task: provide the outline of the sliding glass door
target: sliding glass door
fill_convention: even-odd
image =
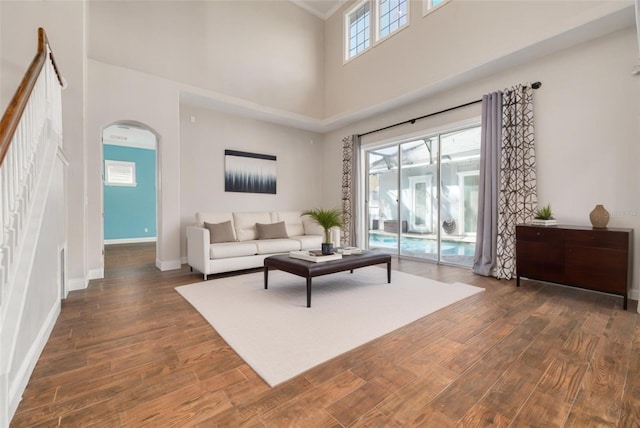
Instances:
[[[448,263],[472,267],[475,248],[478,205],[478,188],[480,153],[480,127],[472,128],[440,135],[441,158],[440,163],[440,212],[441,216],[440,241],[440,260]]]
[[[477,217],[480,138],[480,127],[473,127],[402,142],[366,151],[367,212],[368,216],[367,241],[368,248],[403,256],[471,267],[473,260]]]
[[[368,151],[366,158],[367,162],[368,188],[367,204],[369,225],[368,230],[368,248],[397,254],[400,240],[398,233],[398,168],[399,161],[398,146],[394,145],[376,150]]]
[[[438,261],[437,239],[438,223],[438,167],[438,137],[432,137],[399,144],[402,162],[402,166],[400,174],[401,198],[401,215],[406,225],[400,240],[400,255]]]

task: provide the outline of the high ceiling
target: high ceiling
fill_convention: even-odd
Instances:
[[[348,0],[289,0],[293,3],[297,5],[318,17],[325,20],[328,18],[344,4]]]

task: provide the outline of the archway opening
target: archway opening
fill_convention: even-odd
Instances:
[[[102,206],[103,256],[105,271],[115,265],[125,267],[130,261],[123,249],[131,248],[138,255],[143,254],[145,265],[155,266],[158,242],[158,206],[159,202],[158,187],[158,136],[152,129],[141,123],[130,121],[120,121],[104,128],[102,132],[103,173]],[[119,249],[110,253],[108,249]],[[118,254],[116,258],[108,256]],[[136,261],[139,265],[141,260]]]

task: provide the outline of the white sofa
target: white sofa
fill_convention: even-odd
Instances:
[[[203,274],[205,279],[210,274],[262,267],[264,258],[274,254],[287,253],[293,250],[301,250],[320,249],[323,238],[323,229],[308,216],[301,216],[302,211],[279,211],[275,212],[221,212],[217,213],[203,212],[196,213],[196,225],[187,227],[187,256],[189,266]],[[284,222],[287,238],[259,239],[258,222],[261,226],[260,232],[264,234],[265,225]],[[214,228],[230,221],[233,236],[224,242],[212,242],[210,230],[205,227],[205,223]],[[336,246],[340,241],[340,230],[335,227],[332,231],[332,240]],[[214,237],[213,241],[219,240]]]

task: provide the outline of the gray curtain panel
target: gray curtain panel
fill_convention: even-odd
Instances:
[[[502,141],[500,160],[500,189],[498,203],[497,254],[494,277],[505,279],[512,279],[516,274],[515,233],[516,224],[526,223],[532,221],[537,204],[537,196],[536,163],[533,118],[533,90],[530,85],[519,85],[503,92]]]
[[[473,268],[473,272],[487,276],[491,275],[496,262],[497,228],[500,159],[502,116],[502,92],[495,92],[482,97],[482,124],[479,187],[478,217],[475,254]]]
[[[343,139],[343,163],[342,186],[342,206],[344,223],[341,236],[341,246],[353,246],[357,245],[356,226],[357,217],[356,196],[357,182],[359,173],[360,139],[359,135],[351,135]]]

